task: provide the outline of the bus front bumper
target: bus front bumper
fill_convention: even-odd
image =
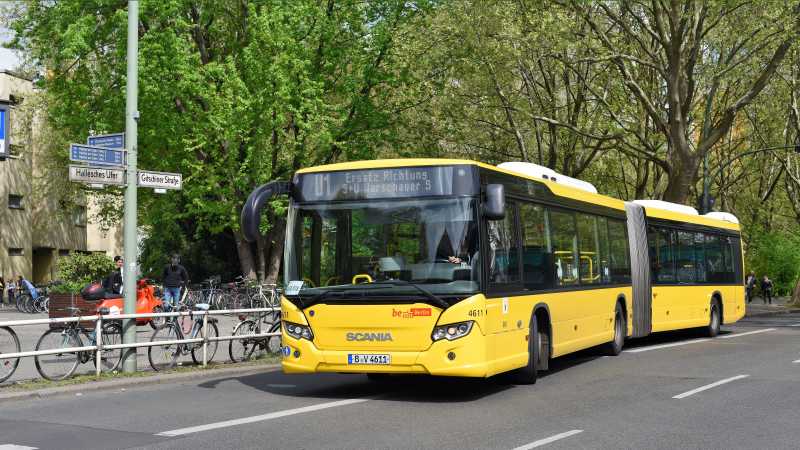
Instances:
[[[489,375],[489,365],[486,350],[486,340],[479,330],[475,329],[467,336],[451,341],[445,339],[435,342],[427,349],[422,351],[354,350],[320,350],[312,342],[302,339],[295,339],[284,334],[284,340],[282,367],[285,373],[313,373],[318,372],[424,374],[443,376],[484,377]],[[391,364],[379,365],[348,364],[349,354],[372,354],[389,355]]]

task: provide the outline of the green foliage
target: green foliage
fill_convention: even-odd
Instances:
[[[86,285],[92,282],[101,280],[114,270],[114,264],[112,259],[104,253],[92,253],[88,254],[75,252],[66,257],[62,257],[58,259],[57,268],[57,279],[62,283],[53,286],[53,292],[58,293],[78,293]]]
[[[800,236],[793,234],[774,232],[758,236],[751,244],[747,256],[748,265],[746,272],[754,271],[760,281],[766,274],[774,283],[774,294],[780,296],[791,295],[800,274]]]
[[[140,190],[140,224],[150,230],[150,238],[163,243],[176,236],[179,241],[194,241],[210,234],[226,234],[232,238],[238,231],[239,210],[254,186],[275,179],[287,179],[300,167],[346,159],[371,159],[380,147],[397,141],[393,110],[401,106],[390,94],[409,85],[408,73],[399,67],[393,44],[399,29],[430,7],[428,1],[319,2],[315,0],[254,0],[243,2],[208,0],[146,0],[140,1],[138,163],[142,168],[183,173],[184,190],[161,196]],[[5,22],[16,34],[11,46],[22,50],[42,70],[40,83],[49,97],[48,120],[73,142],[83,141],[89,132],[106,133],[124,129],[127,2],[104,0],[46,2],[20,1]],[[177,235],[160,226],[164,219],[192,222]],[[64,162],[67,146],[59,146],[52,157]],[[285,211],[277,204],[272,219]],[[120,208],[107,208],[103,211],[113,216]]]

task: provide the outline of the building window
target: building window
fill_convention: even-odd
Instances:
[[[86,208],[82,206],[77,206],[73,211],[72,215],[72,219],[73,225],[82,227],[86,226],[87,219],[86,216]]]
[[[11,209],[23,209],[23,196],[15,194],[9,194],[8,199],[8,207]]]
[[[24,250],[21,248],[9,248],[8,251],[9,256],[23,256],[24,254]]]

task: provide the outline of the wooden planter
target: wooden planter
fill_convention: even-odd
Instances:
[[[49,303],[49,318],[55,318],[72,317],[76,314],[72,311],[66,308],[80,308],[79,316],[88,316],[96,314],[96,302],[88,301],[84,299],[78,294],[59,294],[51,293]],[[89,329],[94,328],[94,321],[80,321],[80,327]],[[67,325],[63,323],[57,323],[55,324],[50,324],[50,327],[58,329],[64,328]]]

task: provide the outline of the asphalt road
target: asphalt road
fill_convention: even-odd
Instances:
[[[0,407],[0,448],[80,449],[101,448],[215,449],[222,448],[413,448],[442,449],[487,448],[514,449],[545,448],[561,449],[594,448],[800,449],[800,313],[750,318],[726,329],[717,339],[705,339],[688,332],[662,334],[627,343],[625,352],[617,357],[600,357],[591,351],[560,358],[551,365],[552,370],[531,386],[512,386],[491,380],[404,377],[378,384],[358,375],[285,375],[280,372],[142,386],[127,389],[3,403]]]

